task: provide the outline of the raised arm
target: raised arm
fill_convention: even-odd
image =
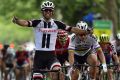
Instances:
[[[77,27],[72,27],[71,30],[72,33],[79,34],[88,34],[89,32],[85,30],[83,30]]]
[[[29,25],[29,21],[21,19],[18,18],[14,16],[12,20],[12,22],[19,25],[24,27],[28,27]]]

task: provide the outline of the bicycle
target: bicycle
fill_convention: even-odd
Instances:
[[[114,71],[114,72],[113,76],[114,80],[120,80],[120,72],[118,71]]]
[[[116,65],[112,66],[113,68],[113,79],[116,80],[120,80],[120,71],[117,70],[117,67],[120,65]]]
[[[63,72],[64,80],[71,80],[71,73],[73,69],[72,70],[72,66],[65,66],[65,65],[61,67],[61,71]]]
[[[115,69],[114,71],[114,67],[119,66],[117,65],[113,65],[115,64],[110,65],[112,64],[107,64],[107,67],[113,69],[112,73],[113,71],[113,80],[120,80],[119,73],[119,71],[118,73]],[[108,77],[107,73],[104,73],[102,70],[101,66],[97,66],[99,67],[99,74],[98,72],[99,78],[96,79],[100,80],[109,80]]]
[[[74,64],[74,67],[79,70],[78,80],[90,80],[89,70],[89,66],[91,65],[88,64]]]
[[[25,71],[23,66],[19,67],[16,68],[19,69],[20,73],[19,76],[19,80],[26,80]]]
[[[13,80],[14,77],[15,79],[14,73],[13,64],[6,64],[6,66],[5,70],[6,76],[3,77],[7,77],[7,80]]]
[[[54,72],[56,72],[58,76],[57,75],[57,80],[60,80],[60,78],[59,74],[60,70],[53,70],[41,69],[32,69],[31,78],[31,80],[48,80],[47,73],[51,72],[49,73]],[[41,75],[41,73],[42,73],[42,74]],[[35,74],[35,75],[34,76],[34,74]]]
[[[88,70],[89,65],[88,64],[75,64],[71,66],[64,66],[62,67],[63,69],[67,70],[67,75],[66,72],[63,72],[65,77],[65,80],[90,80],[90,77],[89,77],[89,70]],[[68,68],[70,69],[68,70]],[[76,74],[74,74],[75,72]],[[74,79],[73,77],[75,77]],[[72,75],[75,75],[75,76]],[[79,73],[78,73],[79,72]],[[77,73],[78,73],[78,74]],[[75,77],[76,76],[76,77]]]

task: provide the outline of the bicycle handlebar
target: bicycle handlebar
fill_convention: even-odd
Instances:
[[[42,73],[49,72],[59,72],[61,70],[53,70],[41,69],[32,69],[34,73],[35,72],[44,72]]]

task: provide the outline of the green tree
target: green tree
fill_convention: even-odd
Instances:
[[[18,27],[15,27],[18,25],[14,25],[11,21],[11,20],[13,16],[17,16],[24,19],[34,19],[32,18],[39,19],[41,17],[40,8],[40,4],[45,0],[0,0],[0,33],[1,39],[0,37],[0,42],[10,41],[8,42],[15,41],[17,43],[28,41],[33,39],[34,38],[30,35],[32,34],[32,28],[27,29]],[[84,16],[90,12],[99,13],[101,13],[103,18],[105,19],[109,19],[113,21],[115,27],[119,27],[118,26],[118,21],[117,23],[118,17],[118,7],[120,11],[120,0],[49,0],[52,1],[55,3],[55,18],[56,18],[67,23],[71,25],[75,25],[78,20],[82,20],[83,16]],[[113,30],[116,30],[114,31],[115,33],[117,28]],[[31,36],[31,37],[25,37],[27,36]],[[110,13],[108,12],[111,11]],[[117,5],[116,3],[117,1]],[[9,37],[8,35],[9,33]]]

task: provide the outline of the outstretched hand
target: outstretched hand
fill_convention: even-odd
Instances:
[[[15,16],[14,16],[12,20],[13,23],[17,23],[18,18]]]

